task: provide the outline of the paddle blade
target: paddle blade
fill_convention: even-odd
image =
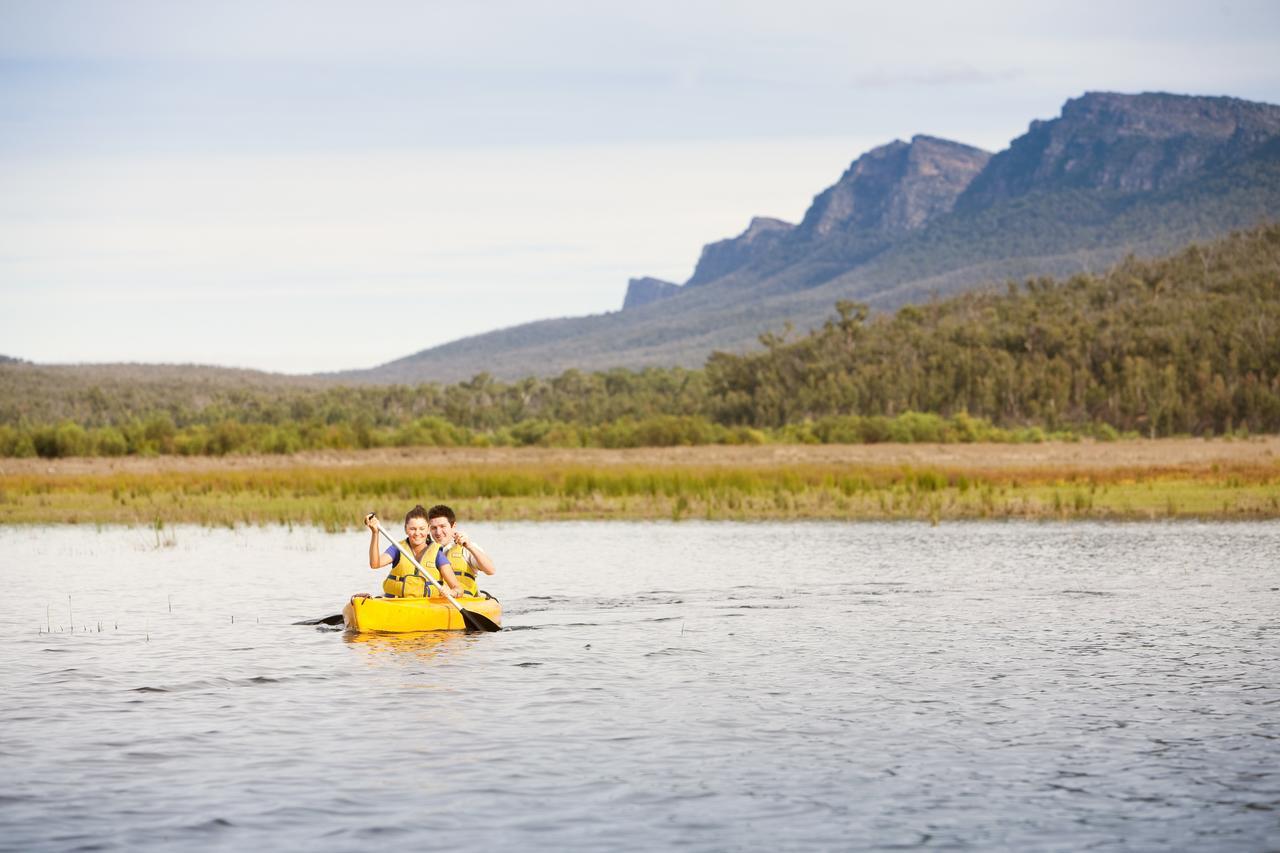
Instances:
[[[334,615],[313,619],[305,620],[294,623],[296,625],[339,625],[343,624],[343,615],[340,613]]]
[[[475,631],[496,632],[501,630],[501,626],[492,620],[482,614],[468,610],[459,606],[459,611],[468,630]]]

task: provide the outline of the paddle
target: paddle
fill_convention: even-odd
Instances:
[[[373,523],[375,528],[391,544],[397,546],[401,555],[407,558],[410,562],[423,576],[426,583],[430,585],[434,583],[451,605],[458,610],[468,630],[494,632],[501,630],[501,626],[482,614],[468,610],[460,605],[445,588],[443,584],[432,581],[420,564],[409,551],[399,548],[398,543],[383,529],[375,517]]]
[[[344,619],[341,613],[328,616],[305,620],[293,623],[296,625],[326,625],[333,626],[343,624]]]

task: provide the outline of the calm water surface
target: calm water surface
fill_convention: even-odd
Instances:
[[[0,850],[239,849],[851,850],[903,848],[1280,850],[1280,524],[1256,524],[709,524],[675,524],[593,523],[470,525],[500,566],[488,587],[504,601],[508,629],[498,634],[359,637],[292,623],[336,612],[350,592],[377,589],[377,574],[364,568],[367,535],[298,530],[10,528],[0,534]]]

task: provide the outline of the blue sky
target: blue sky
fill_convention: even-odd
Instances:
[[[42,362],[192,362],[302,372],[371,366],[454,338],[535,319],[617,310],[629,276],[688,277],[703,243],[739,233],[754,214],[796,219],[860,152],[923,132],[999,151],[1034,119],[1054,117],[1066,99],[1093,90],[1222,94],[1280,104],[1280,5],[1261,2],[914,3],[898,8],[842,2],[321,2],[86,2],[0,2],[0,353]]]

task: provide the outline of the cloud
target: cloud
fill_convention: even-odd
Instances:
[[[1279,6],[1261,2],[1087,2],[873,5],[813,0],[655,0],[650,3],[273,0],[173,3],[168,0],[0,2],[0,268],[6,311],[0,313],[0,337],[15,354],[45,360],[192,360],[182,349],[215,355],[239,322],[235,306],[256,294],[274,323],[255,317],[253,339],[234,342],[239,363],[303,370],[370,364],[405,354],[402,338],[378,332],[348,334],[364,293],[401,307],[436,300],[449,306],[450,323],[424,330],[421,346],[523,320],[616,309],[628,276],[687,277],[703,243],[740,233],[753,214],[798,220],[808,202],[859,154],[888,140],[926,133],[999,151],[1034,118],[1052,118],[1066,99],[1090,89],[1194,91],[1280,101],[1280,70],[1274,60]],[[147,300],[181,308],[162,329],[138,319]],[[61,321],[51,333],[39,320],[56,313]]]
[[[854,86],[872,88],[981,86],[1014,83],[1023,79],[1028,75],[1024,69],[985,70],[963,63],[952,63],[935,67],[879,68],[854,75],[851,81]]]
[[[702,243],[740,232],[755,212],[797,218],[817,188],[835,178],[863,142],[829,139],[790,142],[492,148],[283,156],[201,156],[7,160],[0,172],[0,257],[6,311],[0,313],[0,338],[12,352],[38,361],[208,361],[221,344],[237,364],[295,372],[376,364],[406,354],[405,337],[383,333],[384,323],[363,324],[372,310],[446,316],[415,331],[415,348],[538,318],[617,310],[629,277],[648,273],[681,280],[690,274]]]
[[[0,42],[0,151],[352,150],[377,147],[595,143],[867,133],[910,135],[921,123],[944,132],[952,117],[985,112],[1002,135],[1030,105],[1041,115],[1086,89],[1222,91],[1255,98],[1280,97],[1280,75],[1273,60],[1277,13],[1267,4],[1237,2],[1211,8],[1185,3],[1109,4],[1106,15],[1081,13],[1079,4],[991,2],[973,8],[938,2],[899,7],[827,2],[657,2],[648,4],[397,2],[228,2],[197,4],[66,0],[51,4],[9,3]],[[990,147],[990,132],[968,141]]]

